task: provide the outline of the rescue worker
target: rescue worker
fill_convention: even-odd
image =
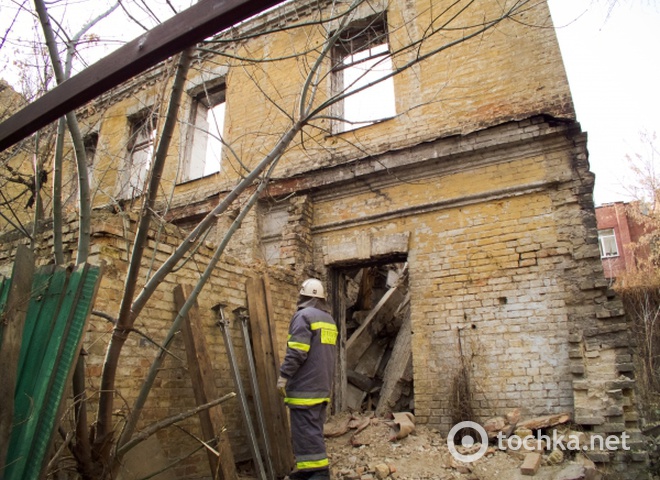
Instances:
[[[338,330],[335,322],[330,314],[323,286],[318,279],[310,278],[303,282],[297,305],[297,310],[291,319],[288,334],[286,355],[281,366],[277,386],[290,412],[291,436],[296,465],[289,478],[293,480],[316,480],[329,479],[329,465],[323,433],[327,405],[330,400],[335,368],[336,348]]]

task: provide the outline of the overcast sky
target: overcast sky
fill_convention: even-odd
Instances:
[[[622,185],[629,181],[625,158],[626,153],[644,152],[639,143],[639,130],[660,133],[660,6],[653,6],[654,0],[620,0],[610,13],[607,0],[548,0],[559,40],[579,122],[588,135],[591,169],[596,175],[594,198],[597,204],[629,199]]]

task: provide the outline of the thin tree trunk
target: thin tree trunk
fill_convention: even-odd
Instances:
[[[83,137],[75,113],[70,112],[65,115],[66,121],[73,143],[78,176],[79,208],[79,230],[78,234],[77,263],[85,262],[88,258],[91,233],[91,204],[85,147]],[[73,393],[78,402],[76,406],[76,440],[75,449],[83,479],[94,479],[87,419],[84,358],[79,357],[73,377]],[[118,3],[87,24],[67,45],[67,55],[65,68],[63,68],[46,5],[43,0],[34,0],[35,8],[39,17],[57,83],[61,84],[70,76],[76,44],[84,32],[115,9]],[[63,225],[62,204],[62,171],[64,140],[64,122],[61,118],[58,124],[56,146],[53,170],[53,211],[54,253],[56,265],[64,264],[62,229]],[[35,173],[35,186],[38,185],[41,168]]]
[[[43,215],[43,207],[40,194],[41,186],[41,172],[43,168],[43,164],[40,158],[39,148],[39,144],[41,136],[38,132],[34,138],[33,170],[34,172],[33,183],[34,217],[31,247],[33,251],[36,250],[36,245],[40,226]]]
[[[137,314],[131,308],[144,252],[147,243],[154,205],[157,197],[159,185],[175,127],[184,87],[192,57],[193,48],[189,48],[183,51],[179,58],[165,121],[154,159],[146,195],[144,200],[124,286],[124,292],[119,312],[117,324],[114,329],[108,348],[104,364],[97,422],[97,439],[95,443],[108,447],[110,446],[109,438],[112,434],[111,427],[115,379],[121,351],[129,332],[133,327]],[[110,448],[104,448],[100,453],[105,460],[109,460]]]
[[[230,393],[182,413],[169,417],[151,425],[143,430],[130,441],[123,446],[120,453],[124,454],[141,442],[145,440],[155,433],[174,424],[198,414],[200,412],[206,410],[222,403],[236,396],[235,392],[230,392]]]
[[[71,111],[65,115],[68,127],[73,143],[78,176],[79,208],[79,225],[78,242],[76,263],[81,263],[86,261],[89,255],[89,249],[91,234],[91,204],[89,188],[89,178],[83,137],[75,113]],[[64,68],[60,58],[54,33],[44,0],[33,0],[41,23],[53,69],[57,83],[60,84],[70,77],[71,69],[77,42],[86,31],[119,6],[118,2],[84,26],[67,44],[67,56]],[[53,208],[58,210],[53,213],[54,220],[59,217],[60,223],[53,226],[56,234],[55,240],[59,240],[59,245],[55,245],[56,254],[62,251],[62,238],[61,187],[59,195],[54,198],[54,204]],[[61,171],[62,155],[61,151],[56,156],[55,172]]]
[[[53,170],[52,188],[53,196],[53,237],[54,255],[55,265],[64,265],[63,244],[63,237],[62,230],[63,226],[62,209],[62,162],[64,138],[66,127],[66,121],[63,116],[58,121]]]

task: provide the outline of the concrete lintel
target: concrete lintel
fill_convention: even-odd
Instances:
[[[392,234],[366,234],[356,237],[347,239],[340,243],[327,245],[326,254],[324,260],[325,265],[348,263],[362,262],[373,259],[399,255],[403,254],[407,254],[410,236],[410,232]]]

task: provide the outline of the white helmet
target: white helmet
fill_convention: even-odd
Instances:
[[[306,280],[302,283],[302,287],[300,291],[300,294],[305,296],[325,299],[325,295],[324,288],[322,284],[319,280],[314,278],[311,278]]]

